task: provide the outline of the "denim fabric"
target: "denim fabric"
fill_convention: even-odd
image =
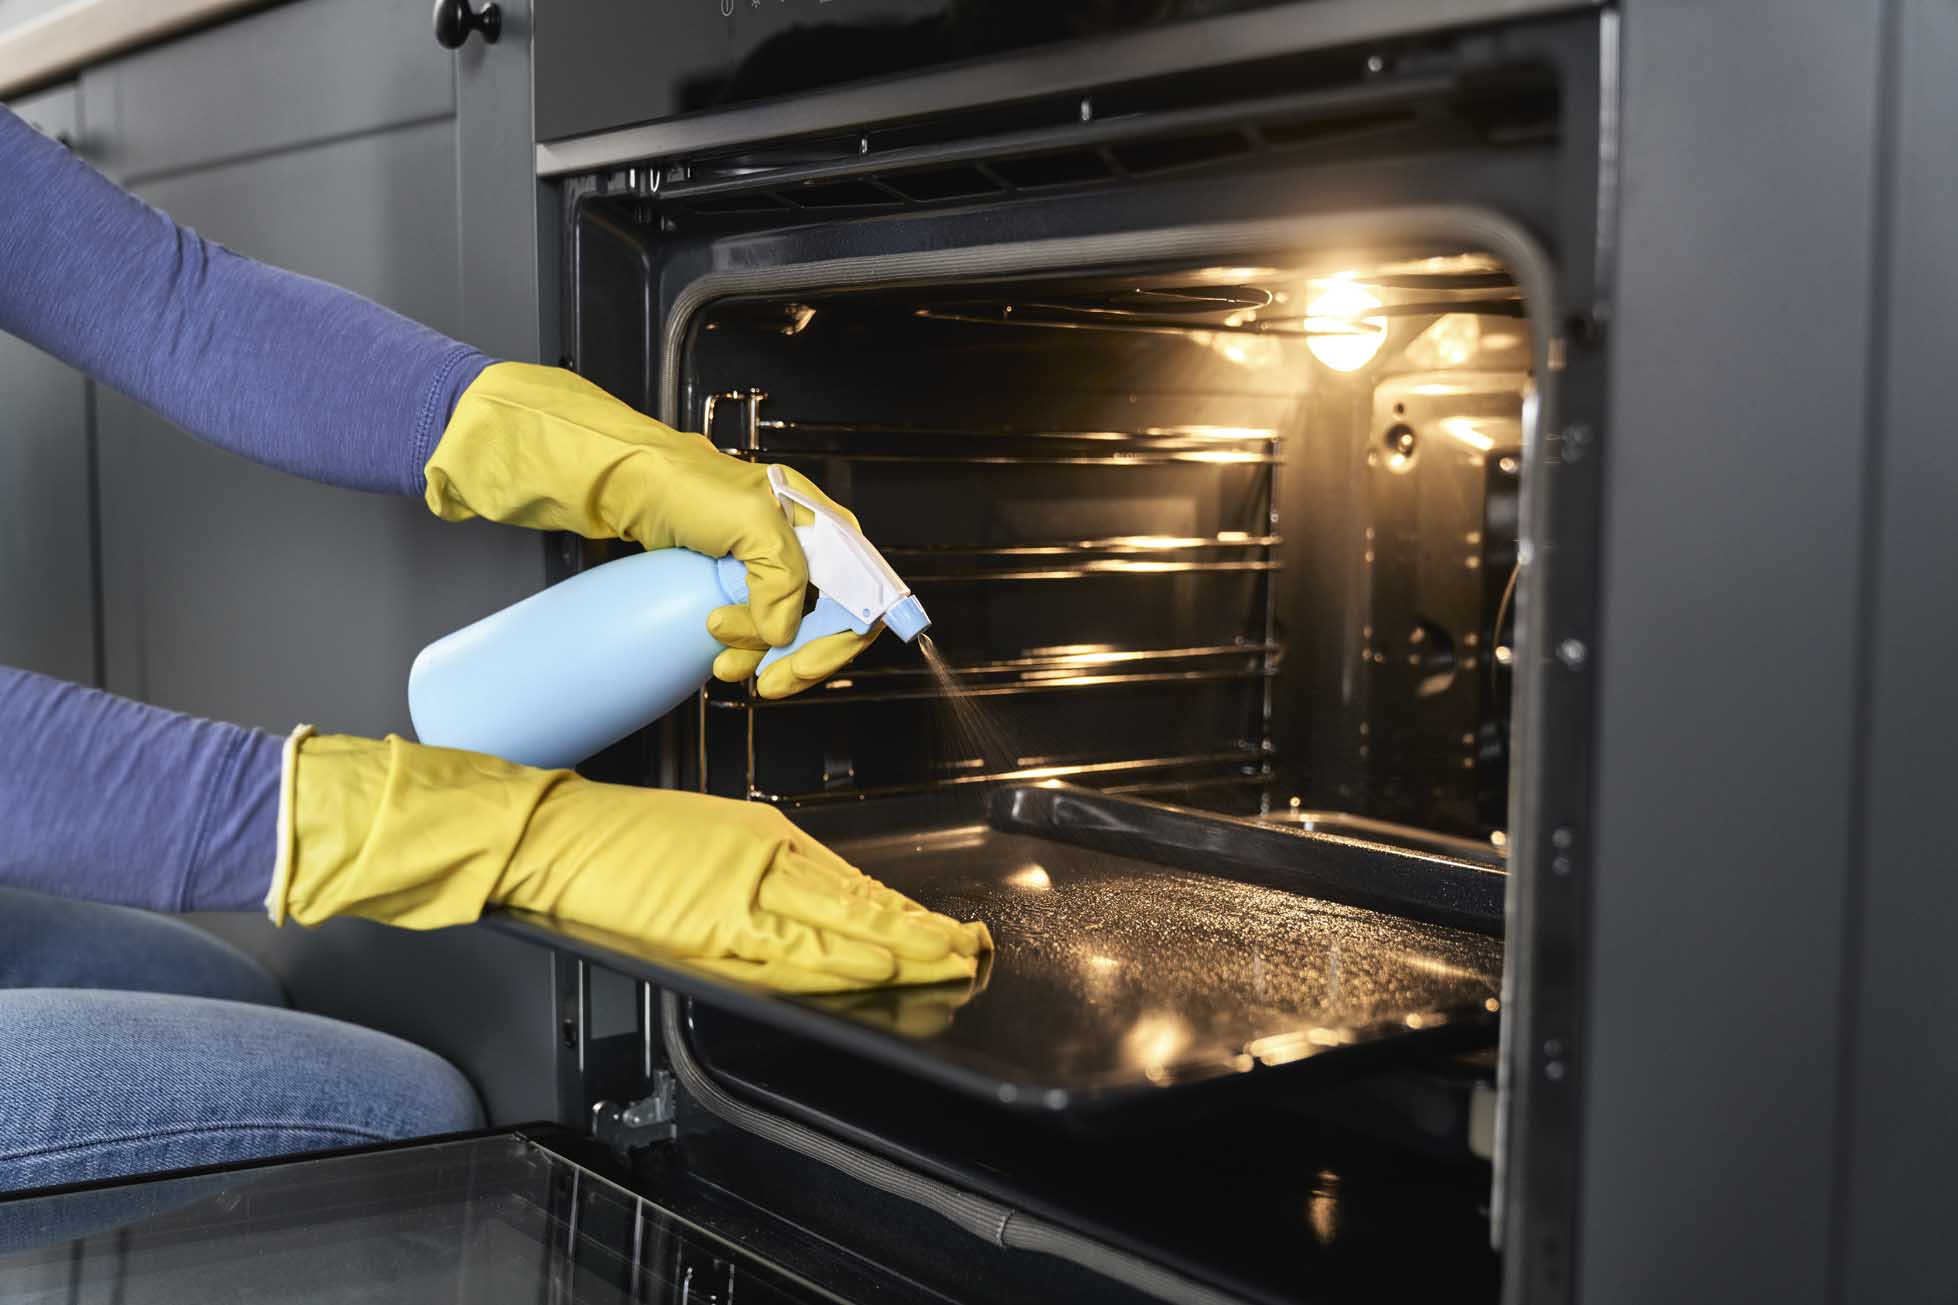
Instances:
[[[23,671],[0,667],[0,885],[69,897],[170,911],[261,909],[274,865],[282,739],[262,731],[194,718]]]
[[[335,286],[249,260],[189,230],[114,185],[73,154],[0,106],[0,327],[153,409],[197,437],[280,470],[349,488],[419,495],[425,490],[424,466],[460,395],[490,361],[476,350]]]
[[[480,1105],[460,1073],[432,1053],[387,1035],[304,1013],[229,1001],[153,993],[41,988],[0,991],[0,1190],[23,1189],[481,1127]]]
[[[269,1006],[287,1005],[281,986],[261,965],[228,943],[181,920],[121,907],[65,900],[0,888],[0,990],[23,988],[98,988],[215,998]]]
[[[208,949],[182,937],[187,925],[131,912],[115,912],[108,943],[135,956],[109,957],[92,936],[104,908],[53,901],[34,904],[44,970],[9,963],[9,981],[54,977],[82,985],[132,976],[159,992],[37,986],[0,989],[0,1192],[477,1128],[483,1123],[479,1102],[463,1075],[432,1053],[385,1034],[278,1007],[173,992],[230,982],[238,992],[271,986],[248,959],[215,942]],[[19,907],[21,895],[8,894],[0,909]]]

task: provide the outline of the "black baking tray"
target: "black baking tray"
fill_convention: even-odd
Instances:
[[[929,804],[869,803],[794,813],[796,820],[868,872],[936,910],[988,923],[999,948],[973,983],[824,996],[786,996],[729,983],[622,936],[512,911],[489,917],[494,927],[585,956],[594,963],[1009,1108],[1065,1113],[1128,1104],[1203,1084],[1295,1082],[1352,1062],[1492,1038],[1500,986],[1502,871],[1475,863],[1361,840],[1220,817],[1055,784],[996,788],[967,820]]]

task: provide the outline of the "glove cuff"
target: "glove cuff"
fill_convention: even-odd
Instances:
[[[278,804],[275,863],[264,904],[268,916],[275,926],[282,926],[286,917],[286,898],[290,886],[294,851],[296,764],[299,744],[314,733],[314,726],[301,723],[289,734],[282,748],[281,773]]]
[[[516,362],[498,362],[485,367],[460,394],[438,441],[423,466],[425,505],[437,516],[453,522],[476,517],[534,529],[570,531],[588,538],[620,537],[622,503],[605,503],[597,490],[613,479],[621,461],[668,441],[691,439],[650,421],[594,385],[566,370]]]
[[[274,891],[283,898],[283,914],[307,926],[335,916],[359,916],[403,927],[429,930],[476,920],[520,847],[538,805],[567,773],[531,770],[485,755],[412,743],[391,734],[382,740],[310,733],[294,738],[285,776],[290,829],[286,839],[286,862]]]

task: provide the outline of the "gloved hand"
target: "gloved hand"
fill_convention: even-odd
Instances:
[[[752,675],[766,649],[791,643],[803,614],[807,567],[789,520],[768,486],[767,467],[721,453],[703,436],[678,432],[641,414],[568,370],[515,363],[488,366],[464,391],[426,467],[426,503],[435,514],[452,522],[477,516],[507,524],[633,541],[649,549],[682,546],[714,558],[732,553],[746,566],[749,603],[720,609],[709,619],[709,632],[729,646],[713,666],[716,677],[735,683]],[[817,640],[773,666],[758,687],[765,697],[785,697],[834,672],[869,644],[881,627],[867,635],[841,634]],[[851,517],[799,473],[783,468],[794,487]]]
[[[760,697],[774,699],[790,697],[824,680],[850,662],[881,634],[885,626],[877,621],[866,635],[844,632],[815,639],[769,666],[757,679],[756,689]],[[716,657],[712,670],[715,678],[735,684],[751,676],[771,645],[757,627],[748,606],[730,605],[715,609],[708,617],[708,629],[714,638],[728,647]]]
[[[479,754],[387,740],[312,735],[302,728],[288,743],[281,808],[281,850],[266,907],[275,922],[355,915],[413,928],[433,928],[473,921],[488,904],[508,905],[621,934],[730,977],[789,991],[829,991],[971,978],[991,939],[983,924],[965,925],[925,909],[863,875],[770,807],[682,792],[598,784],[567,771],[542,771]]]

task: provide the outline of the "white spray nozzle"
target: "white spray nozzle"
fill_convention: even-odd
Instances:
[[[827,504],[793,487],[779,465],[768,468],[769,483],[790,519],[805,556],[812,585],[844,610],[859,634],[880,619],[903,640],[911,641],[929,625],[929,619],[903,580],[864,535]],[[813,520],[807,525],[795,525],[791,503],[809,511]]]

